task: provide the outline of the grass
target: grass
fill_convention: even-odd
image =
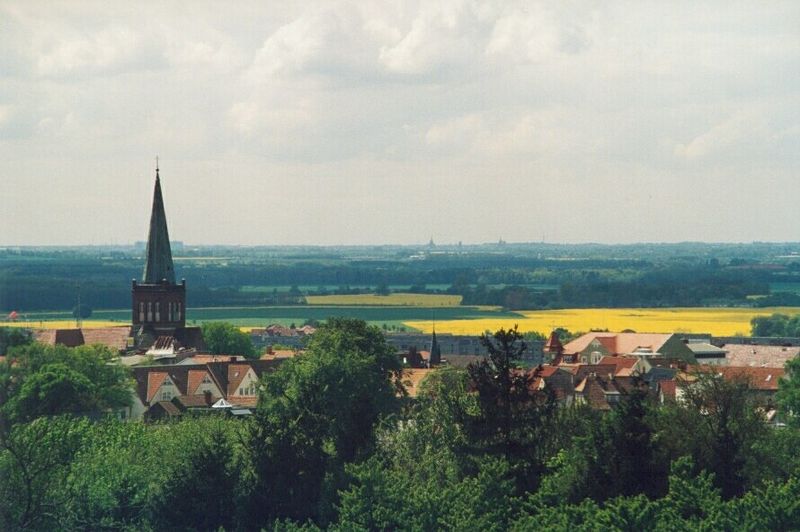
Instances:
[[[396,293],[386,295],[364,294],[356,295],[340,295],[306,296],[306,300],[309,305],[348,306],[393,306],[440,307],[456,307],[461,304],[462,296],[458,295],[436,294]]]
[[[536,331],[546,335],[558,326],[573,331],[587,331],[591,329],[606,329],[616,332],[629,329],[639,332],[666,333],[672,332],[705,333],[720,336],[750,335],[750,320],[754,317],[782,313],[791,315],[800,313],[800,309],[795,307],[767,307],[763,308],[683,308],[661,309],[571,309],[540,311],[522,311],[523,318],[481,318],[469,320],[437,320],[436,329],[441,332],[472,335],[517,325],[522,332]],[[410,327],[429,333],[432,328],[430,322],[410,320],[404,323]]]

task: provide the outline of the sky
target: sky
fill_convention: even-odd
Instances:
[[[467,1],[375,2],[79,2],[0,0],[0,245],[128,244],[146,238],[157,155],[171,237],[192,244],[382,244],[513,242],[553,242],[800,241],[800,1],[471,2]]]

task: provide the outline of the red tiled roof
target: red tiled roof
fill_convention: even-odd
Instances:
[[[563,345],[559,338],[557,332],[553,331],[544,345],[544,350],[547,352],[559,352],[563,351]]]
[[[148,372],[147,391],[147,402],[150,403],[155,395],[157,391],[166,379],[168,375],[166,372]]]
[[[84,340],[86,345],[100,344],[118,351],[123,351],[127,348],[131,330],[130,326],[113,327],[82,329]]]
[[[432,368],[409,368],[403,370],[402,381],[410,397],[416,397],[419,391],[418,387],[421,382],[431,371],[436,371]]]
[[[258,396],[232,396],[227,399],[230,403],[236,406],[251,407],[256,407],[258,402]]]
[[[230,364],[228,368],[228,391],[226,395],[232,395],[237,391],[239,386],[250,369],[250,365],[240,364]]]
[[[728,344],[723,347],[727,352],[725,358],[729,366],[737,366],[742,367],[746,366],[783,368],[786,362],[797,357],[800,352],[800,347],[791,347],[760,345],[746,345]]]
[[[189,370],[188,374],[187,385],[187,389],[186,391],[188,395],[195,394],[203,379],[209,373],[205,370]]]
[[[166,415],[173,417],[181,414],[180,410],[175,404],[170,401],[160,401],[155,404],[161,407],[165,411]]]
[[[38,342],[48,345],[63,345],[69,347],[76,347],[84,344],[84,338],[81,329],[41,329],[33,331],[34,339]]]
[[[564,347],[564,354],[574,354],[582,352],[590,345],[593,340],[597,340],[602,346],[612,354],[627,354],[632,353],[641,348],[646,348],[656,353],[672,335],[671,334],[643,333],[621,333],[599,332],[590,332],[568,343]]]
[[[765,391],[778,391],[778,382],[784,375],[786,371],[782,368],[756,367],[712,366],[692,366],[689,368],[701,372],[709,372],[718,374],[729,380],[740,379],[747,381],[751,389]]]
[[[535,368],[533,371],[534,376],[546,378],[550,377],[559,371],[559,367],[550,365],[545,365]]]
[[[675,380],[666,380],[662,381],[659,381],[658,385],[661,393],[665,399],[669,399],[673,400],[676,399],[677,383]]]

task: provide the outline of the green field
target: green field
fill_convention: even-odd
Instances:
[[[333,316],[363,319],[371,324],[401,327],[405,321],[425,322],[435,320],[468,320],[484,318],[522,318],[521,314],[514,312],[491,310],[467,306],[447,307],[389,306],[342,306],[299,305],[293,306],[196,308],[187,308],[187,324],[200,324],[207,321],[227,321],[243,327],[262,327],[274,323],[299,325],[309,319],[321,321]],[[131,310],[126,309],[118,310],[98,310],[93,312],[90,320],[108,320],[129,323]],[[48,320],[70,320],[72,315],[68,312],[43,312],[39,313],[25,313],[24,318],[32,322]]]

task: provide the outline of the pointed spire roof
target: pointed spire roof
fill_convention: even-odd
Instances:
[[[556,331],[552,331],[549,337],[544,346],[544,351],[550,353],[563,354],[564,348]]]
[[[146,255],[146,260],[142,281],[146,284],[157,284],[164,279],[175,285],[175,277],[174,268],[160,182],[159,171],[157,166],[154,192]]]
[[[429,365],[437,365],[441,363],[441,351],[438,343],[434,326],[432,333],[432,338],[430,351],[429,358]]]

